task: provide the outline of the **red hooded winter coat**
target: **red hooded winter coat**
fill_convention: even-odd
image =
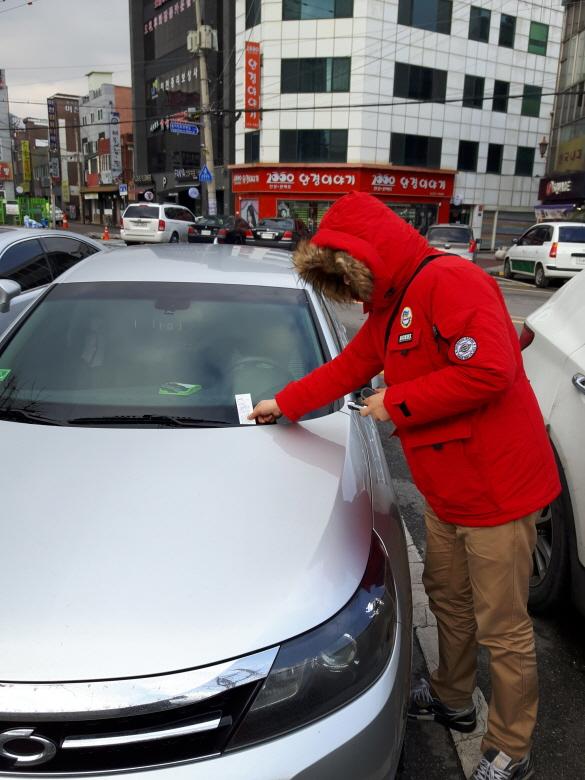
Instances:
[[[467,526],[495,526],[527,515],[549,504],[561,491],[555,461],[537,402],[524,371],[518,338],[496,281],[477,266],[457,256],[443,256],[432,261],[418,274],[406,292],[385,345],[386,326],[397,301],[422,259],[436,252],[419,233],[372,196],[354,192],[340,199],[327,213],[312,241],[316,245],[342,250],[368,266],[374,278],[374,292],[366,308],[370,315],[358,333],[338,357],[282,390],[275,398],[282,411],[291,421],[362,386],[383,369],[387,387],[384,403],[400,438],[415,483],[441,520]]]

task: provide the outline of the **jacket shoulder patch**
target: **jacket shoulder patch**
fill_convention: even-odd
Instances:
[[[476,341],[472,337],[466,336],[459,339],[454,346],[454,352],[456,357],[460,360],[465,361],[471,358],[476,353],[478,346]]]

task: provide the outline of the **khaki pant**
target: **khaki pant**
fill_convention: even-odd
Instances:
[[[469,705],[475,688],[478,643],[489,650],[492,693],[489,707],[488,728],[481,747],[484,753],[490,746],[504,751],[514,759],[522,758],[529,751],[538,708],[538,683],[533,628],[527,609],[528,588],[532,565],[531,557],[536,540],[535,523],[538,513],[495,527],[466,527],[443,523],[428,506],[425,517],[427,532],[427,550],[423,578],[431,609],[437,620],[439,644],[439,667],[433,675],[431,684],[436,696],[449,707],[461,708]]]

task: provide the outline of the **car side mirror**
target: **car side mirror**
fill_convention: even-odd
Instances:
[[[450,249],[451,248],[451,244],[447,242],[447,243],[444,244],[444,248],[446,249]]]
[[[512,240],[512,244],[517,244],[519,243],[519,239],[515,238]]]
[[[9,279],[0,279],[0,313],[7,313],[10,309],[11,301],[16,297],[22,293],[21,285],[14,281]]]

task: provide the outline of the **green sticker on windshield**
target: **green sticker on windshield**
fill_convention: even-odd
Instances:
[[[0,369],[0,382],[1,382],[7,379],[12,372],[12,369]]]
[[[186,396],[190,396],[196,393],[202,389],[202,386],[198,384],[190,384],[175,382],[169,382],[159,387],[159,395]]]

